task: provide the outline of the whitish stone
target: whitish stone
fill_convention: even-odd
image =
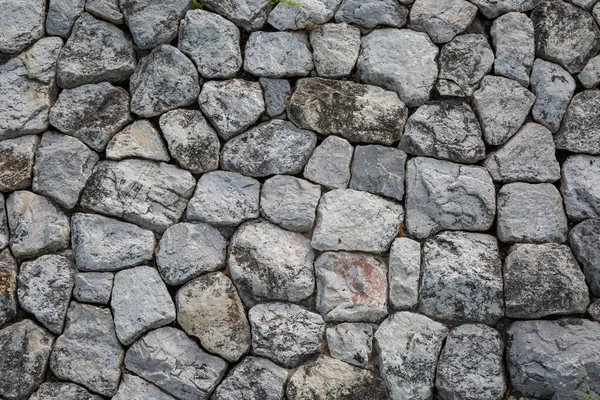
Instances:
[[[40,141],[39,137],[31,135],[17,138],[0,141],[0,191],[7,192],[28,188],[32,182],[32,172],[36,150]]]
[[[55,255],[46,255],[29,262],[21,263],[18,280],[18,294],[20,306],[26,311],[30,313],[42,324],[53,333],[58,334],[62,332],[67,311],[75,279],[76,269],[74,263],[66,257]]]
[[[66,400],[64,399],[73,400],[102,400],[102,397],[92,394],[84,388],[76,384],[65,382],[44,382],[39,388],[28,400]]]
[[[60,36],[66,38],[68,37],[75,22],[84,11],[85,4],[85,0],[50,0],[49,3],[46,20],[46,34],[50,36]]]
[[[0,39],[0,53],[15,54],[20,52],[44,36],[45,30],[44,23],[46,15],[46,0],[34,0],[26,2],[16,2],[13,0],[1,0],[0,7],[3,11],[0,23],[3,28],[3,33]]]
[[[469,166],[437,160],[430,158],[418,157],[408,160],[406,174],[406,226],[409,233],[416,238],[422,239],[443,230],[453,230],[486,231],[491,227],[494,220],[496,208],[495,188],[491,177],[484,168],[476,166]]]
[[[597,86],[600,81],[600,57],[596,56],[596,57],[590,59],[586,65],[577,77],[583,86],[587,89]]]
[[[5,199],[0,193],[0,250],[4,249],[9,243],[9,230],[6,212]]]
[[[288,371],[281,367],[266,359],[250,356],[245,358],[231,370],[228,375],[216,389],[213,395],[213,400],[236,400],[240,399],[249,400],[284,400],[285,396],[285,386],[288,376]]]
[[[246,44],[244,55],[244,70],[254,75],[262,77],[280,78],[286,76],[304,76],[308,75],[314,66],[307,33],[301,32],[252,32]],[[258,0],[248,0],[251,1],[260,1]]]
[[[252,31],[262,28],[267,19],[269,13],[272,7],[269,3],[263,0],[204,0],[203,3],[207,8],[217,13],[222,15],[226,18],[247,31]]]
[[[86,0],[85,5],[85,10],[91,14],[99,18],[104,19],[114,24],[124,24],[123,15],[120,10],[119,0]]]
[[[136,62],[133,45],[129,36],[115,26],[107,22],[95,19],[92,15],[85,13],[76,21],[73,31],[62,50],[57,65],[57,84],[63,88],[71,88],[85,84],[105,82],[111,82],[115,83],[127,80],[134,70]]]
[[[114,323],[109,309],[71,302],[67,315],[66,325],[63,333],[56,341],[50,359],[50,367],[54,375],[60,379],[72,381],[104,396],[111,396],[115,394],[120,378],[124,352],[116,336]]]
[[[120,271],[115,274],[111,300],[111,307],[113,312],[117,337],[125,345],[130,345],[147,331],[166,325],[174,321],[176,317],[175,306],[165,285],[156,269],[145,266],[141,266]]]
[[[581,265],[589,288],[594,297],[600,297],[600,248],[598,245],[600,238],[600,219],[591,219],[582,222],[575,226],[569,234],[569,245],[574,255]]]
[[[81,206],[85,209],[124,219],[146,228],[162,232],[180,219],[193,192],[195,181],[189,172],[168,164],[131,159],[118,162],[112,161],[103,161],[97,164],[92,177],[89,179],[81,199]]]
[[[526,14],[515,12],[511,12],[496,19],[493,24],[490,31],[496,52],[495,56],[494,71],[496,75],[500,75],[515,80],[525,87],[529,87],[529,76],[535,57],[535,52],[534,29],[533,24]]]
[[[535,101],[535,95],[524,88],[517,82],[508,78],[493,76],[485,76],[481,83],[481,87],[473,93],[473,106],[479,118],[486,143],[490,145],[502,145],[519,130],[528,115],[531,108]]]
[[[303,174],[304,178],[308,179],[329,189],[346,189],[351,177],[350,167],[354,150],[353,146],[346,140],[335,136],[328,136],[313,152],[305,166]]]
[[[313,267],[314,253],[311,248],[309,240],[300,234],[287,231],[265,221],[244,223],[234,234],[230,241],[228,265],[231,277],[245,305],[250,307],[259,302],[270,300],[280,300],[298,302],[310,296],[314,289],[314,274]]]
[[[125,268],[149,262],[152,258],[156,241],[152,232],[141,228],[133,224],[94,214],[75,213],[72,218],[72,233],[71,240],[74,256],[79,271],[115,271]]]
[[[111,400],[144,400],[148,399],[157,400],[175,400],[175,398],[167,394],[151,383],[134,375],[127,374],[123,374],[117,393],[113,396]]]
[[[415,399],[432,399],[436,365],[441,348],[448,331],[445,326],[422,315],[409,312],[397,312],[386,319],[379,327],[375,334],[375,341],[378,354],[381,375],[388,389],[390,399],[394,400]]]
[[[371,325],[362,323],[342,323],[334,327],[327,328],[326,333],[328,347],[332,357],[353,365],[364,367],[369,361],[372,349],[373,328]]]
[[[472,3],[476,5],[484,16],[489,19],[493,19],[503,14],[510,12],[525,12],[534,9],[539,1],[537,0],[505,0],[501,1],[493,0],[471,0]]]
[[[6,202],[7,213],[10,230],[10,247],[13,254],[18,258],[33,257],[66,249],[69,244],[70,225],[68,217],[45,197],[26,191],[19,191],[11,193]]]
[[[267,22],[278,30],[300,30],[311,29],[321,26],[330,20],[339,4],[341,0],[299,0],[298,5],[294,5],[283,2],[279,2],[269,14]]]
[[[192,61],[176,48],[169,45],[161,45],[154,48],[151,53],[140,60],[130,80],[131,104],[131,111],[141,117],[152,117],[157,116],[167,111],[194,104],[200,91],[198,72]],[[144,24],[148,26],[148,21],[144,20]]]
[[[557,242],[562,244],[567,238],[567,220],[563,206],[562,198],[558,190],[550,183],[532,184],[515,182],[503,186],[498,193],[497,202],[498,213],[497,226],[497,235],[499,240],[506,243],[524,242],[531,243]]]
[[[73,296],[77,301],[87,303],[92,303],[104,305],[108,304],[112,291],[114,276],[114,274],[109,272],[87,272],[85,273],[78,273],[75,277],[75,285],[73,289]]]
[[[355,24],[368,29],[374,28],[378,25],[390,26],[400,28],[406,24],[408,15],[408,10],[399,1],[393,0],[342,0],[341,4],[336,12],[335,17],[336,22],[345,22]]]
[[[137,120],[115,135],[107,145],[105,154],[107,159],[120,160],[127,158],[143,158],[151,160],[168,162],[170,158],[166,147],[157,129],[147,120]]]
[[[204,351],[182,331],[171,327],[163,327],[147,334],[131,346],[127,352],[125,359],[125,367],[132,372],[153,383],[167,392],[180,399],[186,399],[190,398],[203,400],[207,399],[227,370],[227,363],[223,360]]]
[[[337,135],[345,138],[353,142],[377,143],[389,145],[400,139],[406,120],[408,112],[404,104],[395,93],[370,85],[366,85],[350,82],[318,78],[308,78],[297,81],[296,89],[290,100],[288,107],[288,117],[297,125],[303,128],[310,129],[322,135]]]
[[[555,142],[557,149],[579,153],[600,154],[600,128],[594,123],[596,116],[600,110],[600,90],[586,90],[575,95],[569,105],[561,128],[555,136]]]
[[[271,120],[255,127],[233,138],[224,145],[221,154],[221,165],[223,169],[254,177],[263,177],[278,174],[288,174],[293,175],[298,174],[302,170],[316,145],[317,137],[313,132],[300,129],[290,122],[281,120]]]
[[[377,85],[387,89],[396,91],[401,100],[409,107],[416,107],[422,105],[429,99],[431,91],[438,77],[438,67],[436,61],[439,50],[431,41],[427,34],[406,29],[378,29],[361,38],[361,52],[357,65],[357,74],[361,82]]]
[[[408,119],[404,133],[400,141],[399,148],[410,154],[439,158],[456,162],[473,163],[485,158],[485,145],[483,141],[481,128],[478,120],[468,104],[463,102],[456,103],[452,102],[439,102],[420,106]]]
[[[572,3],[584,9],[588,10],[592,8],[595,4],[598,1],[596,0],[571,0],[571,4]]]
[[[37,149],[33,171],[33,191],[51,198],[64,208],[73,209],[77,203],[79,196],[92,172],[95,165],[99,159],[98,154],[91,150],[76,138],[48,131],[43,135],[40,145]]]
[[[535,183],[556,181],[560,179],[560,165],[556,159],[554,141],[551,133],[544,126],[533,123],[527,123],[504,145],[496,151],[488,155],[484,165],[494,180],[498,182],[508,182],[521,181]]]
[[[266,114],[270,117],[280,116],[285,110],[287,102],[291,93],[291,87],[289,81],[285,79],[263,78],[258,79],[263,90],[266,109]]]
[[[8,249],[5,249],[0,252],[0,326],[1,326],[13,319],[17,314],[18,307],[17,298],[17,275],[18,273],[16,261]]]
[[[600,322],[600,300],[596,300],[594,303],[590,304],[590,305],[587,310],[588,314],[592,317],[593,320]]]
[[[563,163],[562,172],[561,190],[564,201],[567,214],[569,218],[578,221],[588,218],[600,218],[600,157],[596,157],[585,155],[572,155]]]
[[[410,12],[410,27],[426,32],[435,43],[444,43],[449,42],[458,34],[465,30],[473,21],[477,12],[477,7],[465,0],[416,0],[412,6]]]
[[[418,304],[419,282],[421,271],[421,246],[418,242],[408,238],[401,237],[395,239],[391,247],[389,257],[388,279],[389,285],[389,303],[392,308],[397,309],[409,309],[414,307]]]
[[[340,78],[349,76],[353,69],[358,58],[360,47],[360,30],[356,27],[343,23],[335,24],[331,23],[319,26],[309,32],[310,41],[313,52],[313,56],[316,70],[319,76],[330,78]],[[277,7],[288,5],[285,3],[281,3]]]
[[[0,395],[8,399],[25,399],[43,382],[54,338],[51,334],[31,321],[25,319],[21,321],[6,327],[0,331],[0,368]]]
[[[502,400],[507,387],[503,363],[503,342],[499,333],[494,329],[481,324],[466,324],[453,329],[447,337],[445,346],[441,353],[436,372],[436,389],[441,399],[446,400],[454,399],[471,400],[487,399],[492,400]]]
[[[248,315],[252,330],[252,344],[253,354],[266,357],[288,368],[296,367],[309,357],[317,353],[321,346],[325,329],[325,324],[320,316],[294,304],[284,303],[268,303],[257,305],[251,308]]]

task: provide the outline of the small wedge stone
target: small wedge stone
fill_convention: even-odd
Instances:
[[[259,81],[263,90],[266,108],[266,114],[270,117],[275,117],[284,113],[286,108],[287,102],[291,93],[291,87],[289,81],[286,79],[281,79],[267,78],[261,77]]]
[[[123,15],[120,10],[119,0],[85,0],[85,11],[97,17],[108,21],[114,24],[124,24]]]
[[[80,16],[83,13],[85,5],[85,0],[50,0],[47,13],[46,22],[46,34],[50,36],[60,36],[64,38],[68,37],[75,22]]]
[[[600,239],[600,219],[590,219],[580,223],[573,228],[569,234],[569,245],[574,255],[580,264],[586,277],[586,281],[589,287],[590,291],[594,297],[600,297],[600,248],[596,245]]]
[[[397,309],[410,309],[418,305],[419,281],[421,274],[421,247],[420,243],[411,239],[401,237],[395,239],[390,249],[389,260],[388,278],[389,284],[389,303],[392,308]]]
[[[0,141],[0,191],[5,192],[11,192],[22,189],[26,189],[32,184],[32,172],[36,150],[39,144],[40,140],[38,136],[25,136],[22,137]]]
[[[171,159],[161,136],[157,129],[147,120],[137,120],[115,135],[107,145],[105,154],[107,159],[116,160],[121,160],[127,158],[142,158],[150,160],[167,162]]]
[[[347,140],[334,136],[328,136],[313,152],[305,166],[303,174],[304,178],[316,183],[324,186],[329,189],[346,189],[351,177],[350,167],[354,149],[352,145]]]
[[[600,109],[600,90],[586,90],[575,95],[570,103],[565,115],[562,126],[554,138],[557,149],[578,153],[600,154],[600,128],[594,123],[594,119]]]
[[[587,90],[596,86],[597,86],[600,81],[600,57],[596,56],[588,61],[588,62],[582,71],[577,75],[578,79]]]
[[[471,2],[477,6],[482,14],[487,18],[492,19],[496,18],[501,15],[510,12],[524,12],[529,11],[535,8],[537,4],[537,0],[504,0],[500,2],[493,0],[471,0]]]
[[[561,190],[564,201],[567,214],[570,219],[577,221],[589,218],[600,218],[600,193],[597,186],[600,182],[600,157],[596,157],[585,155],[575,155],[569,157],[563,164],[562,173]]]
[[[4,249],[0,253],[0,326],[2,326],[17,316],[18,307],[17,298],[17,281],[18,271],[16,261],[8,249]]]
[[[7,219],[5,201],[4,196],[0,195],[0,250],[1,250],[8,246],[9,242],[9,238],[10,232]]]

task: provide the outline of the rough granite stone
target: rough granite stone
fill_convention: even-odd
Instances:
[[[586,155],[574,155],[567,158],[562,167],[562,172],[561,191],[565,205],[567,216],[571,219],[577,221],[589,218],[600,218],[600,156],[595,157]]]
[[[45,29],[46,27],[46,34],[50,36],[60,36],[64,38],[68,37],[75,22],[80,16],[83,13],[85,5],[85,0],[50,0],[48,6]]]
[[[284,113],[286,108],[287,102],[291,93],[291,87],[289,81],[286,79],[279,79],[267,78],[261,77],[259,82],[263,90],[265,104],[266,106],[266,114],[272,118],[280,115]]]
[[[352,189],[368,191],[368,192],[388,197],[401,201],[404,195],[404,182],[405,164],[407,156],[402,150],[392,148],[378,145],[370,145],[366,146],[357,146],[354,152],[352,163],[352,176],[349,187]]]
[[[0,193],[0,250],[1,250],[8,246],[9,242],[9,236],[10,232],[7,219],[5,201],[4,197]]]
[[[17,279],[18,271],[16,261],[8,249],[0,250],[0,326],[5,324],[17,316],[18,307],[17,298]]]
[[[0,23],[3,28],[3,32],[0,38],[0,53],[11,54],[19,53],[41,38],[45,34],[46,0],[33,0],[25,2],[10,0],[1,0],[0,7],[3,11]]]
[[[587,310],[587,313],[591,316],[593,320],[600,322],[600,300],[596,300],[594,303],[590,304],[590,305]]]
[[[281,31],[288,30],[308,30],[320,27],[331,19],[341,0],[301,0],[297,3],[301,6],[289,4],[284,2],[278,2],[277,4],[269,14],[267,22],[276,29]]]
[[[351,175],[350,169],[354,148],[347,140],[336,136],[327,136],[321,143],[312,153],[305,166],[303,174],[304,178],[321,185],[329,189],[343,189],[347,188]]]
[[[86,303],[91,303],[103,305],[107,305],[110,299],[112,291],[114,276],[114,274],[109,272],[88,272],[84,273],[77,273],[75,277],[75,284],[73,290],[73,296],[76,301]]]
[[[389,304],[392,309],[410,309],[418,305],[419,282],[421,271],[421,247],[420,243],[408,238],[401,237],[395,239],[391,246],[389,257],[388,279],[389,285]]]
[[[124,24],[123,14],[121,13],[119,4],[120,0],[85,0],[85,11],[97,17],[108,21],[114,24]]]
[[[273,7],[268,2],[261,0],[204,0],[203,3],[207,8],[221,15],[247,31],[254,31],[262,28],[266,21],[269,13]]]
[[[410,26],[412,28],[426,32],[430,37],[434,43],[444,43],[449,42],[458,34],[464,31],[473,21],[477,12],[477,7],[465,0],[416,0],[413,4],[410,11]]]
[[[600,154],[600,128],[594,123],[596,116],[600,110],[600,90],[586,90],[575,95],[570,103],[565,115],[562,126],[554,138],[557,149],[578,153]]]
[[[127,158],[142,158],[150,160],[168,162],[170,158],[167,148],[158,130],[147,120],[137,120],[115,135],[107,145],[105,154],[107,159],[116,160],[121,160]]]
[[[500,1],[494,0],[469,0],[478,7],[480,12],[488,19],[493,19],[503,14],[510,12],[525,12],[534,9],[539,1],[540,0],[504,0]]]
[[[29,135],[22,137],[0,141],[0,191],[5,192],[10,192],[30,187],[32,182],[32,172],[36,150],[39,144],[40,140],[38,136]]]
[[[390,26],[399,28],[405,25],[407,21],[408,13],[407,8],[403,5],[404,1],[390,0],[343,0],[335,14],[335,19],[337,23],[343,22],[355,24],[368,29],[372,29],[379,25]]]
[[[145,400],[149,399],[156,400],[175,400],[175,398],[167,394],[156,386],[149,382],[134,375],[127,374],[123,374],[117,393],[113,396],[111,400]]]
[[[533,24],[526,14],[515,12],[510,12],[496,19],[493,24],[490,31],[496,52],[495,57],[494,70],[495,74],[515,80],[525,87],[529,87],[530,73],[535,57],[535,51],[534,28]]]
[[[327,328],[326,333],[328,347],[332,357],[353,365],[362,367],[366,366],[369,362],[372,350],[373,329],[372,325],[361,323],[342,323],[333,327]]]
[[[244,54],[244,70],[249,73],[261,77],[279,78],[287,76],[307,76],[314,67],[308,36],[305,32],[265,32],[261,31],[259,32],[252,32],[246,44]],[[247,0],[250,1],[263,1],[261,0]]]
[[[590,219],[580,223],[573,228],[569,234],[569,245],[574,255],[579,262],[581,266],[591,293],[595,297],[600,297],[600,248],[597,244],[600,239],[600,219]]]
[[[287,370],[268,360],[260,357],[247,356],[230,371],[227,376],[216,389],[213,395],[213,400],[285,400],[285,386],[288,376]]]
[[[357,61],[360,48],[360,30],[356,27],[343,23],[336,24],[330,23],[316,27],[309,32],[310,43],[313,51],[313,56],[316,70],[319,76],[329,78],[342,78],[350,75]],[[286,3],[279,3],[282,5]]]
[[[39,388],[28,400],[102,400],[102,397],[93,394],[81,386],[72,383],[64,382],[44,382]]]

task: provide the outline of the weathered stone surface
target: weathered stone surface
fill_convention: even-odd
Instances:
[[[404,168],[407,156],[403,151],[388,147],[377,145],[370,145],[366,146],[357,146],[355,150],[352,162],[352,178],[350,182],[350,188],[354,189],[367,191],[371,193],[393,198],[401,201],[404,195]]]
[[[26,398],[43,382],[54,338],[51,334],[31,321],[26,319],[0,330],[0,351],[2,355],[0,359],[0,395],[12,400]]]
[[[249,400],[284,400],[285,396],[285,386],[288,376],[288,371],[281,367],[266,359],[250,356],[243,359],[239,364],[234,367],[228,375],[216,389],[213,395],[213,400],[236,400],[240,399]]]
[[[600,154],[600,128],[594,122],[596,117],[600,111],[600,90],[586,90],[575,95],[569,105],[564,118],[562,126],[554,138],[557,149],[578,153]]]
[[[498,193],[497,200],[498,217],[497,222],[497,236],[500,241],[507,243],[523,242],[534,243],[556,242],[561,243],[565,242],[567,238],[567,220],[559,191],[550,183],[533,184],[514,182],[503,186]]]
[[[34,162],[34,156],[40,140],[38,136],[31,135],[22,137],[0,141],[0,191],[7,192],[28,188],[31,184],[32,180],[32,170]]]
[[[149,262],[152,258],[156,241],[152,232],[141,228],[133,224],[94,214],[75,213],[72,218],[72,231],[71,240],[74,256],[79,271],[115,271]]]
[[[203,3],[206,7],[215,12],[222,15],[242,28],[247,31],[251,31],[261,29],[266,21],[271,8],[270,3],[260,0],[205,0]]]
[[[117,392],[112,398],[111,400],[144,400],[148,399],[157,400],[175,400],[175,398],[167,394],[151,383],[134,375],[127,374],[123,374],[122,379]]]
[[[391,247],[389,255],[388,281],[389,283],[389,303],[392,308],[397,309],[409,309],[414,307],[418,304],[419,282],[421,271],[421,246],[418,242],[408,238],[399,237],[395,239]]]
[[[271,120],[255,127],[233,138],[224,145],[221,154],[221,165],[223,169],[254,177],[263,177],[276,174],[287,174],[294,175],[300,172],[315,148],[317,139],[315,133],[300,129],[288,121],[276,120]]]
[[[327,328],[326,333],[328,347],[332,357],[350,364],[363,367],[368,364],[372,349],[373,328],[371,325],[362,323],[342,323],[333,327]]]
[[[83,13],[85,5],[85,0],[50,0],[49,2],[46,20],[46,34],[50,36],[60,36],[64,38],[68,37],[75,22],[80,16]]]
[[[116,334],[122,344],[130,345],[147,331],[166,325],[174,321],[176,317],[175,306],[165,285],[156,269],[145,266],[141,266],[120,271],[115,274],[111,300],[111,306],[114,316]]]
[[[491,0],[471,0],[471,2],[477,6],[482,14],[486,17],[492,19],[509,12],[525,12],[534,9],[539,1],[535,0],[505,0],[501,1]]]
[[[456,162],[473,163],[485,158],[485,145],[483,141],[481,128],[477,118],[467,103],[439,102],[421,106],[408,119],[404,133],[400,141],[399,148],[410,154],[439,158]]]
[[[515,12],[510,12],[496,19],[493,24],[490,31],[496,51],[495,56],[494,71],[496,75],[500,75],[515,80],[525,87],[529,87],[529,76],[535,57],[535,51],[534,28],[533,24],[526,14]]]
[[[282,2],[278,2],[274,9],[270,12],[267,20],[269,24],[278,30],[299,30],[312,29],[323,25],[331,19],[341,0],[300,0],[298,6]]]
[[[596,86],[597,86],[600,81],[600,57],[596,56],[596,57],[591,58],[581,72],[577,76],[578,79],[587,90]]]
[[[69,244],[70,225],[68,217],[45,197],[26,191],[19,191],[11,193],[6,202],[7,213],[10,230],[10,247],[13,254],[18,258],[33,257],[66,249]]]
[[[42,324],[53,333],[58,334],[62,332],[67,311],[75,279],[76,269],[74,263],[68,258],[57,255],[44,255],[32,261],[21,263],[18,279],[18,290],[19,304],[24,310],[30,313]]]
[[[517,82],[507,78],[487,75],[482,81],[480,88],[473,95],[473,106],[479,118],[486,143],[490,145],[502,145],[519,130],[528,115],[531,108],[535,101],[535,95],[524,88]]]
[[[92,394],[84,388],[76,384],[65,382],[44,382],[39,388],[28,400],[102,400],[102,397]]]
[[[258,79],[263,90],[266,109],[266,114],[270,117],[275,117],[280,115],[285,112],[287,102],[291,93],[291,87],[289,81],[286,79],[263,78]]]
[[[16,260],[13,257],[8,249],[6,249],[0,252],[0,326],[1,326],[13,319],[17,314],[18,307],[17,298],[17,276],[18,272]]]
[[[220,272],[215,272],[204,275],[189,282],[178,290],[176,297],[177,307],[177,321],[184,331],[190,335],[198,338],[203,348],[232,362],[239,360],[250,348],[251,342],[250,328],[245,314],[244,307],[234,285],[228,277]]]
[[[400,204],[369,193],[348,189],[346,190],[334,190],[323,195],[317,210],[317,222],[312,238],[312,246],[318,250],[337,250],[360,251],[375,253],[385,253],[398,233],[404,217],[404,210]]]
[[[133,73],[136,63],[133,45],[129,36],[115,26],[107,22],[98,20],[88,13],[84,13],[75,23],[73,31],[62,50],[57,65],[57,84],[63,88],[72,88],[86,84],[105,82],[117,83],[126,80]]]
[[[147,228],[162,232],[179,220],[185,209],[188,200],[191,196],[195,185],[195,181],[189,172],[168,164],[131,159],[118,162],[112,161],[103,161],[97,164],[92,177],[89,179],[81,199],[81,206],[85,209],[121,218]]]
[[[105,154],[107,159],[120,160],[127,158],[144,158],[150,160],[168,162],[170,158],[169,154],[161,136],[157,129],[147,120],[137,120],[115,135],[107,145]]]
[[[234,172],[222,171],[215,171],[202,175],[198,182],[194,195],[188,204],[186,213],[187,219],[201,221],[218,226],[229,226],[234,227],[246,220],[257,218],[259,214],[260,183],[256,180]]]
[[[343,22],[352,23],[368,29],[374,28],[378,25],[385,25],[400,28],[406,24],[408,15],[408,10],[399,1],[393,0],[342,0],[341,4],[336,12],[335,17],[336,22]]]
[[[4,197],[0,193],[0,250],[4,249],[9,243],[9,236],[10,232],[7,219],[5,201]]]
[[[147,334],[131,346],[127,352],[125,359],[125,365],[127,369],[156,385],[179,399],[192,398],[206,400],[226,372],[227,364],[224,360],[206,353],[182,331],[171,327],[163,327]]]
[[[438,77],[438,67],[435,60],[439,51],[426,34],[407,29],[401,30],[388,28],[376,30],[362,38],[361,52],[357,65],[357,74],[361,82],[377,85],[387,89],[396,91],[401,100],[409,107],[416,107],[422,105],[429,99],[431,91]]]
[[[324,186],[329,189],[346,189],[351,177],[350,167],[354,150],[353,146],[345,139],[335,136],[328,136],[321,143],[312,153],[304,169],[303,177]]]
[[[56,341],[50,359],[50,367],[54,375],[60,379],[72,381],[105,396],[111,396],[115,394],[121,373],[120,369],[124,353],[115,333],[115,329],[110,310],[94,306],[70,302],[64,333]]]
[[[592,317],[593,320],[600,322],[600,300],[596,300],[594,303],[590,304],[590,305],[587,310],[588,314]]]
[[[167,111],[190,105],[195,102],[200,91],[198,72],[192,61],[176,48],[169,45],[161,45],[154,48],[151,53],[140,60],[130,80],[131,104],[131,111],[141,117],[150,117],[157,116]],[[145,19],[144,24],[149,25]]]
[[[427,399],[432,398],[435,372],[438,357],[448,330],[445,326],[422,315],[409,312],[397,312],[386,319],[379,327],[375,334],[375,341],[378,354],[381,375],[388,389],[389,395],[392,400],[414,399]]]
[[[481,324],[466,324],[453,329],[447,337],[445,346],[440,355],[436,373],[436,389],[441,399],[446,400],[453,399],[476,400],[480,399],[501,400],[507,388],[503,363],[503,344],[500,334],[494,329]]]
[[[488,155],[484,165],[494,180],[498,182],[508,182],[521,181],[535,183],[556,181],[560,179],[560,165],[556,159],[554,141],[551,133],[544,126],[533,123],[527,123],[504,145],[496,151]]]
[[[114,276],[114,274],[109,272],[88,272],[86,273],[78,273],[75,277],[75,284],[73,290],[73,296],[77,301],[87,303],[92,303],[104,305],[108,304],[112,291]]]
[[[426,32],[435,43],[444,43],[449,42],[458,34],[465,30],[471,23],[474,19],[477,12],[477,7],[465,0],[416,0],[412,6],[410,12],[410,27]]]
[[[482,167],[461,165],[429,158],[419,157],[408,160],[406,174],[406,226],[408,231],[412,236],[422,239],[443,230],[453,230],[486,231],[491,227],[494,220],[496,207],[495,190],[492,179],[486,170]]]
[[[266,357],[288,368],[292,368],[297,366],[308,357],[318,352],[323,340],[325,326],[322,317],[295,304],[283,303],[268,303],[254,306],[249,311],[248,315],[252,330],[252,344],[253,354]]]
[[[297,233],[286,231],[265,221],[244,223],[234,234],[230,241],[228,265],[231,277],[245,305],[250,307],[259,302],[270,300],[281,300],[295,302],[301,301],[311,295],[314,289],[314,274],[313,267],[314,253],[307,238]]]
[[[46,14],[46,0],[35,0],[24,3],[11,0],[2,0],[0,7],[3,11],[0,22],[3,28],[3,33],[0,39],[0,53],[13,54],[19,53],[42,37],[45,32],[44,22]]]
[[[590,219],[580,223],[573,228],[569,234],[569,245],[574,255],[581,265],[590,291],[594,297],[600,297],[600,249],[597,244],[600,239],[600,219]]]
[[[120,10],[119,0],[86,0],[85,5],[85,11],[99,18],[104,19],[114,24],[124,24],[123,15]]]
[[[314,66],[308,38],[307,34],[303,32],[264,32],[252,32],[246,44],[244,56],[244,70],[249,73],[262,77],[278,78],[286,76],[304,76],[308,75]]]
[[[85,185],[92,172],[95,165],[99,159],[98,154],[91,150],[76,138],[48,131],[42,137],[40,145],[37,149],[33,171],[33,182],[32,187],[33,191],[51,198],[64,208],[69,209],[74,208]]]
[[[360,30],[356,27],[343,23],[335,24],[332,23],[319,26],[309,32],[310,41],[313,52],[313,56],[316,70],[319,76],[330,78],[342,78],[350,75],[357,61],[360,48]],[[280,3],[279,7],[286,3]]]
[[[574,155],[569,157],[563,164],[562,171],[561,191],[564,201],[567,215],[571,219],[578,221],[588,218],[600,218],[600,157],[596,157],[585,155]]]
[[[389,145],[400,139],[405,124],[408,112],[404,104],[395,93],[370,85],[365,85],[352,82],[315,78],[308,78],[297,81],[296,89],[290,100],[288,107],[288,117],[297,125],[303,128],[310,129],[322,135],[337,135],[345,138],[353,142],[377,143]]]

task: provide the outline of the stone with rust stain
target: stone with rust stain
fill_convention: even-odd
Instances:
[[[32,180],[32,172],[34,161],[35,152],[40,140],[38,136],[31,135],[12,139],[4,140],[0,142],[0,191],[7,192],[28,188],[31,184]]]
[[[17,263],[7,248],[0,253],[0,327],[12,319],[17,315],[18,306],[17,301]]]

